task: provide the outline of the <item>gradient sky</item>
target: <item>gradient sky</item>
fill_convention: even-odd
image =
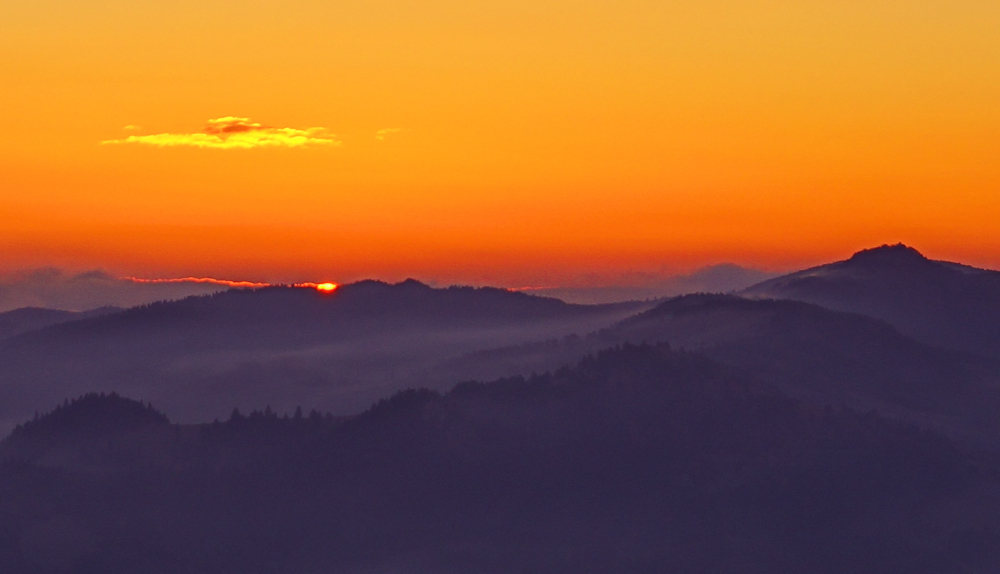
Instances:
[[[515,285],[560,284],[627,271],[690,268],[721,261],[780,270],[842,258],[861,248],[902,240],[935,257],[1000,268],[1000,1],[971,1],[503,0],[254,0],[5,0],[0,13],[0,272],[49,265],[148,277],[213,276],[269,281],[420,278]]]

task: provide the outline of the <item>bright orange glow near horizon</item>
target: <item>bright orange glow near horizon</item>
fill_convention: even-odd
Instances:
[[[321,283],[307,282],[288,284],[276,284],[264,282],[259,282],[202,277],[162,278],[155,279],[132,277],[122,277],[121,280],[142,284],[172,284],[181,283],[208,284],[234,288],[256,288],[286,286],[315,289],[321,292],[329,293],[334,291],[340,286],[336,283],[326,282]]]
[[[258,282],[244,281],[237,281],[221,279],[202,277],[169,278],[157,279],[148,279],[133,277],[124,277],[121,279],[135,283],[153,284],[174,283],[193,283],[210,284],[228,287],[249,288],[255,288],[272,286],[271,284]]]
[[[33,267],[102,268],[122,277],[251,277],[250,283],[289,284],[316,277],[402,279],[514,286],[612,283],[634,272],[681,272],[721,261],[779,271],[844,258],[858,249],[902,241],[935,258],[1000,268],[1000,161],[1000,33],[1000,2],[882,1],[818,3],[787,0],[565,1],[460,2],[272,0],[236,5],[231,0],[115,1],[9,0],[0,19],[0,92],[5,108],[0,123],[0,272]]]

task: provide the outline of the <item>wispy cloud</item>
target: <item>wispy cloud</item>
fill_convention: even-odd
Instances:
[[[384,141],[387,135],[401,132],[404,129],[400,128],[386,128],[376,131],[375,139],[380,141]]]
[[[180,299],[192,295],[208,294],[231,288],[258,288],[281,285],[304,288],[312,288],[327,292],[335,290],[338,284],[309,282],[286,284],[204,277],[159,278],[119,277],[98,269],[73,274],[57,268],[44,268],[0,274],[0,312],[28,306],[78,311],[107,306],[129,307],[164,300]]]
[[[269,283],[246,281],[237,281],[221,279],[202,277],[169,278],[165,279],[149,279],[134,277],[123,277],[122,280],[143,284],[208,284],[229,287],[254,288],[273,286]]]
[[[162,284],[148,284],[118,277],[101,270],[93,270],[80,273],[71,273],[55,268],[26,270],[0,275],[0,312],[28,306],[81,311],[109,305],[127,307],[168,299],[178,299],[192,295],[207,294],[226,289],[228,285],[209,283],[181,282]]]
[[[339,285],[331,282],[318,283],[314,282],[306,282],[286,284],[247,281],[241,280],[232,280],[204,277],[161,278],[155,279],[132,277],[122,277],[121,280],[139,284],[204,284],[235,288],[257,288],[283,286],[288,287],[313,288],[323,291],[334,291]]]
[[[141,144],[163,147],[185,146],[203,148],[226,149],[246,149],[264,147],[300,147],[316,145],[333,146],[342,144],[326,128],[312,127],[303,129],[272,127],[253,122],[248,118],[229,116],[208,120],[207,125],[200,132],[186,133],[166,133],[147,135],[132,135],[122,139],[102,141],[102,144]]]

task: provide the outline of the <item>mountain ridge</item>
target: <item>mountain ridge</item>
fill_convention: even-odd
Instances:
[[[330,294],[307,288],[281,287],[229,291],[140,306],[110,315],[49,326],[0,341],[0,420],[12,425],[16,415],[36,411],[40,401],[49,402],[91,391],[114,391],[148,397],[187,420],[225,415],[233,402],[247,410],[267,404],[285,408],[321,397],[320,406],[343,415],[394,388],[417,385],[446,385],[450,380],[413,379],[425,365],[480,348],[595,330],[651,304],[647,302],[583,306],[496,288],[453,287],[434,288],[414,280],[392,284],[371,280],[341,286]],[[170,395],[187,396],[187,408]]]
[[[709,571],[749,574],[772,572],[925,574],[990,571],[1000,562],[1000,483],[991,463],[977,459],[942,436],[848,409],[811,407],[772,393],[739,371],[664,345],[624,345],[597,353],[557,372],[456,385],[450,391],[407,390],[385,398],[349,421],[259,413],[196,426],[157,425],[123,435],[87,437],[66,428],[60,440],[38,443],[0,442],[0,553],[8,570],[20,573],[93,572],[140,574],[235,571],[254,574],[326,571],[372,573],[404,570],[421,574],[618,572],[691,574]]]
[[[1000,358],[1000,272],[949,262],[928,259],[911,247],[897,244],[857,252],[851,258],[791,273],[759,283],[739,292],[743,297],[760,298],[791,299],[817,304],[834,310],[864,314],[890,323],[908,335],[929,344]]]

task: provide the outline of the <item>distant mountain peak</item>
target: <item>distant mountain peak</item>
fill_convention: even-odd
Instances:
[[[432,289],[429,285],[427,285],[418,280],[411,278],[407,278],[407,279],[394,285],[396,287],[407,288]]]
[[[886,244],[875,248],[865,249],[854,254],[849,260],[856,262],[897,262],[920,261],[929,261],[926,257],[917,250],[902,243],[898,243],[894,245]]]

